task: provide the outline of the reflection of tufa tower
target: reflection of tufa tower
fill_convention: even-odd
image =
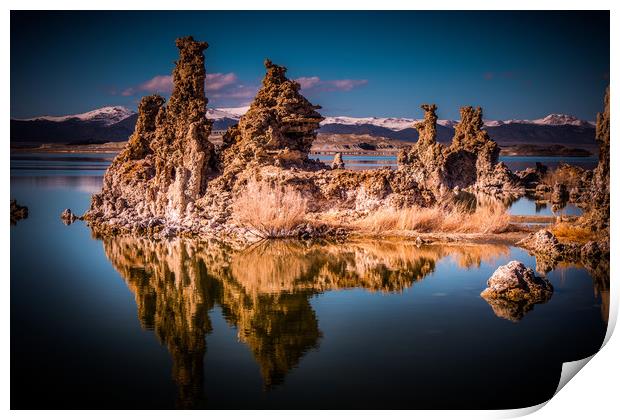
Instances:
[[[206,350],[205,336],[212,328],[207,314],[214,304],[213,282],[209,280],[206,268],[203,262],[192,257],[194,250],[181,242],[145,246],[147,242],[126,238],[107,239],[104,243],[106,254],[125,281],[135,297],[140,322],[144,329],[154,330],[159,340],[167,346],[173,360],[172,375],[178,387],[177,406],[184,408],[194,407],[201,402],[203,391],[203,361]]]
[[[185,408],[200,407],[206,404],[203,385],[206,348],[205,336],[213,329],[207,312],[218,304],[227,322],[237,329],[239,341],[248,346],[259,366],[265,388],[269,389],[283,382],[287,373],[297,366],[308,350],[318,347],[321,334],[316,315],[309,301],[310,297],[323,291],[361,287],[367,290],[384,293],[401,292],[434,271],[436,260],[452,253],[461,266],[479,265],[481,260],[506,252],[508,248],[497,245],[452,248],[440,247],[418,247],[414,244],[395,244],[383,242],[342,245],[325,245],[288,242],[267,242],[241,252],[235,252],[217,243],[182,240],[159,242],[125,236],[103,238],[104,251],[114,267],[122,276],[135,297],[140,322],[145,329],[153,330],[160,341],[167,346],[173,361],[172,376],[178,387],[177,406]]]

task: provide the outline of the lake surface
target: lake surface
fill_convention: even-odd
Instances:
[[[502,245],[417,247],[407,242],[308,243],[285,241],[265,242],[237,252],[218,243],[183,241],[160,242],[124,237],[97,239],[81,221],[66,227],[58,217],[67,206],[80,215],[88,208],[90,195],[99,189],[105,164],[95,161],[46,161],[44,170],[24,159],[11,161],[11,197],[29,207],[29,217],[11,228],[11,408],[404,408],[515,408],[534,405],[549,399],[556,389],[562,362],[585,358],[598,350],[606,333],[610,283],[578,265],[563,265],[547,274],[556,291],[549,302],[531,307],[492,306],[479,296],[496,267],[515,259],[535,268],[535,259],[520,249]]]
[[[500,156],[499,160],[503,162],[513,171],[522,170],[528,167],[535,167],[535,162],[540,162],[552,169],[556,168],[561,163],[565,163],[580,166],[586,169],[593,169],[598,163],[598,156],[578,157],[548,156]],[[380,156],[372,155],[342,155],[343,160],[346,168],[353,169],[374,169],[380,167],[397,167],[397,157],[393,155]],[[333,155],[322,155],[310,155],[311,158],[320,160],[325,163],[331,163],[333,160]]]
[[[582,209],[572,203],[568,203],[562,208],[555,212],[554,212],[550,203],[543,203],[539,202],[533,197],[525,196],[517,199],[517,200],[510,204],[509,210],[510,214],[516,215],[537,216],[556,216],[560,215],[571,216],[579,216],[583,213]]]

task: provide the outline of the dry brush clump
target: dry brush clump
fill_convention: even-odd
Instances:
[[[569,222],[560,222],[553,225],[550,229],[551,231],[560,241],[567,242],[587,243],[589,241],[598,239],[596,233],[589,228],[584,226],[580,226]]]
[[[276,186],[251,180],[247,185],[244,193],[239,196],[233,205],[233,215],[235,222],[260,238],[280,238],[293,236],[296,234],[295,229],[304,222],[307,211],[307,200],[291,186]]]
[[[464,205],[443,206],[439,205],[427,208],[417,207],[411,207],[400,209],[391,208],[378,210],[355,223],[358,228],[375,232],[392,231],[409,231],[421,233],[441,232],[446,233],[501,233],[507,230],[510,223],[510,216],[506,208],[498,202],[482,206],[478,206],[473,211]]]

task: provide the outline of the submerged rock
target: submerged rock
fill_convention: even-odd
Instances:
[[[547,302],[551,297],[553,293],[553,287],[549,281],[545,278],[536,276],[533,270],[527,267],[522,263],[518,261],[512,261],[505,265],[498,267],[491,277],[487,281],[487,288],[480,294],[492,307],[497,316],[514,321],[518,321],[523,317],[525,313],[532,309],[534,304]]]
[[[16,200],[10,200],[10,225],[16,225],[18,221],[28,218],[28,207],[17,204]]]
[[[481,294],[481,296],[491,298],[502,298],[512,300],[545,300],[549,298],[553,292],[553,288],[550,282],[546,279],[535,275],[533,270],[527,267],[522,263],[518,261],[512,261],[507,264],[499,267],[487,281],[487,287]]]

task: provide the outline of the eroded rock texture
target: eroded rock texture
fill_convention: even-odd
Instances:
[[[93,196],[90,210],[84,215],[87,219],[107,222],[120,228],[138,224],[144,229],[159,223],[163,220],[181,224],[195,215],[194,203],[206,190],[208,179],[212,173],[215,165],[214,147],[208,140],[212,124],[206,119],[205,72],[203,51],[208,47],[207,43],[194,41],[191,37],[178,39],[176,44],[179,50],[179,58],[173,73],[174,87],[167,106],[163,97],[156,95],[144,97],[139,104],[139,115],[135,130],[129,140],[127,148],[117,156],[104,176],[104,184],[101,193]]]
[[[331,164],[332,169],[343,169],[345,168],[345,164],[342,158],[342,154],[340,153],[336,153],[333,160],[332,165]]]
[[[79,218],[71,211],[72,210],[67,208],[61,213],[60,217],[62,221],[65,225],[69,225],[76,221]]]
[[[590,204],[587,212],[584,216],[584,222],[592,228],[596,230],[601,230],[609,228],[610,216],[610,92],[608,87],[606,91],[604,102],[604,112],[597,114],[596,133],[596,137],[599,147],[599,162],[592,175],[590,194]]]
[[[316,138],[316,132],[323,117],[317,111],[321,106],[312,105],[300,92],[300,84],[286,77],[286,68],[272,63],[269,59],[265,61],[266,73],[262,85],[248,111],[241,118],[238,125],[228,130],[221,158],[223,168],[230,168],[238,165],[257,164],[273,164],[279,166],[301,166],[316,163],[307,159],[313,142]]]

